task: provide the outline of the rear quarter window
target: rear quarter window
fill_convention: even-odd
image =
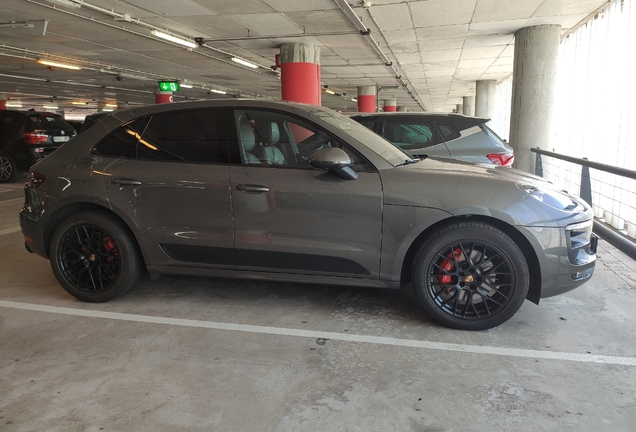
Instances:
[[[102,139],[95,147],[94,152],[99,155],[116,158],[134,158],[136,153],[136,147],[144,128],[147,123],[147,118],[143,117],[121,126]]]
[[[456,139],[461,136],[460,132],[452,125],[448,123],[436,123],[436,125],[441,134],[444,141],[448,141]]]

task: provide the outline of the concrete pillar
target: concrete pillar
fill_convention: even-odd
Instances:
[[[551,122],[554,104],[558,55],[561,33],[561,27],[557,25],[541,25],[519,29],[515,35],[515,43],[511,119],[510,126],[510,144],[515,152],[515,160],[513,167],[529,173],[534,173],[535,155],[529,149],[539,145],[547,146],[551,137]]]
[[[0,110],[5,110],[7,109],[6,104],[6,96],[4,93],[0,93]]]
[[[400,112],[405,112],[407,111],[407,107],[405,106],[397,106],[397,111]]]
[[[473,96],[464,96],[463,99],[463,114],[465,115],[474,117],[475,115],[475,97]]]
[[[300,102],[315,105],[321,105],[320,70],[320,48],[311,44],[303,43],[285,43],[280,46],[281,86],[281,98],[285,101]]]
[[[476,82],[475,111],[475,116],[492,119],[495,114],[496,92],[497,80],[481,80]]]
[[[396,112],[397,110],[397,100],[393,99],[385,99],[384,102],[383,111],[386,112]]]
[[[162,91],[157,88],[155,92],[155,98],[156,104],[171,103],[173,102],[173,96],[171,91],[166,92]]]
[[[377,90],[376,86],[362,86],[357,88],[358,98],[358,112],[376,112],[376,106]]]
[[[117,110],[121,110],[130,108],[128,103],[126,102],[118,102],[117,105]]]
[[[456,108],[455,112],[459,114],[463,114],[463,104],[456,104]]]

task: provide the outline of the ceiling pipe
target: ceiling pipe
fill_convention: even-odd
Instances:
[[[153,25],[132,17],[128,14],[120,13],[84,2],[81,3],[83,7],[106,15],[114,18],[115,21],[122,22],[127,22],[138,25],[147,29],[161,31],[165,29]],[[72,11],[59,9],[53,6],[47,5],[34,0],[24,0],[30,3],[45,7],[74,16],[78,18],[86,20],[140,36],[145,37],[152,40],[156,40],[149,34],[144,34],[122,26],[115,25],[98,20],[92,17],[87,17]],[[194,38],[194,41],[199,45],[231,57],[241,57],[232,53],[204,44],[198,42],[201,38]],[[251,61],[261,68],[267,70],[268,74],[255,69],[250,69],[252,72],[271,77],[278,74],[274,74],[270,67]],[[244,67],[217,57],[206,55],[196,51],[192,50],[193,53],[200,55],[238,67]],[[165,43],[171,43],[166,40]]]
[[[336,31],[338,32],[314,33],[302,33],[298,34],[276,35],[247,36],[242,37],[220,38],[196,38],[202,42],[227,42],[249,40],[276,39],[285,39],[294,38],[311,37],[334,36],[354,35],[358,35],[361,33],[354,31]]]
[[[417,98],[414,94],[414,91],[408,89],[408,84],[402,77],[402,73],[397,71],[395,67],[391,66],[395,72],[398,77],[398,81],[406,88],[408,93],[423,110],[427,111],[426,107],[421,101],[418,93]],[[367,3],[367,6],[363,6],[375,26],[391,51],[394,56],[392,49],[388,40],[377,22],[373,13],[370,8],[371,5]]]
[[[426,112],[426,108],[419,99],[415,97],[412,91],[408,89],[408,84],[403,79],[401,75],[390,60],[385,54],[375,39],[371,35],[371,30],[365,26],[346,0],[333,0],[340,8],[345,15],[355,27],[359,30],[361,35],[366,36],[366,40],[369,45],[376,53],[386,66],[390,68],[393,73],[395,78],[399,81],[402,86],[406,88],[409,94],[418,105]],[[377,28],[380,28],[374,20],[373,21]],[[364,8],[368,11],[369,7],[368,6]],[[380,30],[381,35],[384,36]]]

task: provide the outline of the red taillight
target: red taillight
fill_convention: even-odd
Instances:
[[[48,135],[44,134],[41,134],[33,132],[27,132],[29,133],[24,133],[22,134],[22,138],[28,143],[32,145],[36,145],[40,143],[45,142],[48,140]]]
[[[35,188],[39,187],[45,180],[47,178],[43,175],[36,172],[31,171],[28,175],[28,180],[26,184],[24,185],[27,187]]]
[[[504,153],[502,154],[488,154],[487,157],[493,164],[503,166],[511,166],[514,160],[514,154]]]

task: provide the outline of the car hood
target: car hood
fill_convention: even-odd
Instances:
[[[385,205],[428,207],[440,209],[456,216],[469,215],[479,215],[495,217],[514,225],[541,227],[562,226],[592,218],[592,212],[588,205],[579,198],[571,195],[539,177],[514,169],[467,162],[445,158],[428,158],[416,163],[381,171]]]

